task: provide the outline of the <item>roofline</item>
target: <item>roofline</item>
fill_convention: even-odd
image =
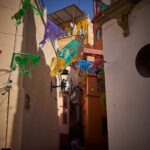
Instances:
[[[75,4],[72,4],[68,6],[58,10],[47,15],[50,15],[54,13],[56,13],[62,10],[64,10],[72,6],[76,7],[79,11],[83,12],[83,14],[87,14],[88,15],[87,13],[82,10]]]

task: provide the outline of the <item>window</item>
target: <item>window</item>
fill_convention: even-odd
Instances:
[[[100,39],[102,35],[102,31],[101,28],[98,28],[96,31],[96,40],[99,40]]]
[[[40,9],[42,12],[45,8],[45,6],[43,0],[38,0],[38,3],[40,7]]]
[[[67,108],[67,96],[63,96],[63,107],[66,108]]]
[[[143,48],[139,50],[138,54],[137,54],[135,62],[136,68],[140,75],[144,77],[150,77],[150,44],[147,45],[143,47]]]
[[[67,112],[63,112],[63,124],[67,124]]]
[[[101,11],[101,5],[102,5],[100,1],[97,1],[97,13],[100,13]]]
[[[101,12],[101,1],[99,0],[95,0],[94,3],[94,14],[96,15]]]

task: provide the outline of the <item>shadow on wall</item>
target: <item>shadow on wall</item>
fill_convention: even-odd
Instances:
[[[17,131],[18,121],[20,122],[20,109],[21,103],[25,104],[25,99],[28,98],[30,107],[29,106],[27,110],[24,106],[23,111],[22,137],[22,141],[21,150],[35,150],[33,149],[40,150],[50,150],[50,149],[54,150],[58,150],[59,144],[58,120],[57,111],[57,100],[56,102],[54,95],[50,91],[50,69],[46,62],[43,51],[42,49],[37,47],[38,44],[36,40],[36,29],[34,16],[33,12],[29,9],[28,11],[27,9],[27,14],[24,18],[23,21],[24,26],[23,31],[22,52],[27,53],[38,55],[42,56],[38,65],[32,69],[32,79],[31,79],[26,75],[22,76],[24,75],[19,75],[18,84],[19,85],[21,81],[20,78],[23,76],[24,99],[20,99],[20,94],[19,92],[18,99],[17,110],[15,115],[12,142],[12,147],[16,150],[20,150],[16,148],[16,137],[21,135],[16,135]]]

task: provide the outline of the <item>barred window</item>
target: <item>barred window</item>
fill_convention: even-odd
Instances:
[[[104,92],[105,90],[105,83],[104,79],[97,79],[97,88],[98,92]]]
[[[100,39],[102,35],[102,31],[101,28],[98,28],[96,31],[96,40],[99,40]]]

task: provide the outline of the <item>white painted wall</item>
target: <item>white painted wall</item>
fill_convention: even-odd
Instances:
[[[149,118],[150,110],[150,78],[145,78],[140,75],[137,71],[135,65],[135,59],[138,52],[141,48],[150,42],[150,21],[149,17],[150,13],[150,1],[146,0],[136,5],[129,16],[129,27],[130,33],[128,37],[123,37],[123,32],[121,28],[117,24],[115,19],[108,22],[104,24],[102,28],[103,36],[104,59],[107,61],[105,65],[106,91],[107,105],[108,123],[109,145],[109,150],[150,150],[150,116]]]

